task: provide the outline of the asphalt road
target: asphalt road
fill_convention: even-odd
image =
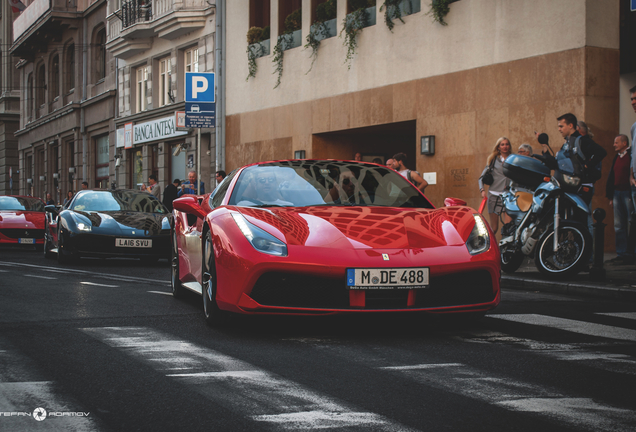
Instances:
[[[234,318],[221,328],[211,329],[204,324],[200,298],[195,295],[176,301],[170,294],[168,261],[153,265],[121,260],[89,260],[63,267],[31,250],[0,249],[0,431],[75,430],[81,431],[204,430],[208,431],[301,430],[311,429],[377,431],[619,431],[636,430],[636,304],[505,290],[499,307],[480,322],[468,325],[419,316],[287,317]],[[31,414],[39,407],[48,412],[41,422]]]

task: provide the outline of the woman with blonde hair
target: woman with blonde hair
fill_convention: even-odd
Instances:
[[[512,153],[512,149],[510,141],[507,137],[500,137],[497,141],[491,153],[487,159],[487,164],[482,173],[478,182],[482,198],[488,197],[488,209],[491,229],[496,233],[498,229],[499,216],[503,209],[503,207],[500,196],[510,185],[510,181],[503,173],[503,163],[508,156]],[[489,169],[492,176],[492,184],[489,185],[487,193],[485,190],[485,185],[483,181],[484,176]]]

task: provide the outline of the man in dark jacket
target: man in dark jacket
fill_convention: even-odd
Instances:
[[[181,183],[179,179],[174,179],[172,184],[170,184],[165,188],[164,193],[163,203],[171,212],[173,209],[173,202],[177,197],[178,193],[178,189]]]
[[[630,175],[631,149],[629,146],[629,138],[625,135],[621,134],[616,137],[613,145],[616,152],[606,184],[606,197],[610,200],[609,204],[614,210],[615,247],[618,256],[609,262],[619,264],[632,264],[634,261],[634,250],[628,250],[627,246],[628,228],[631,221],[631,211],[633,207],[630,186]]]

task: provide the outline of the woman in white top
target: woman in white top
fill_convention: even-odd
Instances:
[[[484,191],[485,186],[480,175],[479,186],[482,198],[486,198],[488,193],[488,207],[491,229],[496,233],[498,229],[499,216],[503,210],[503,206],[501,201],[500,196],[510,185],[510,179],[504,176],[503,171],[503,163],[508,156],[512,153],[512,147],[509,139],[505,137],[501,137],[497,141],[491,153],[487,159],[487,164],[481,175],[484,175],[488,168],[492,165],[492,173],[494,181],[488,188],[488,192]]]

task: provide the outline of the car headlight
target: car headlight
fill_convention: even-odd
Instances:
[[[488,230],[482,217],[478,214],[473,214],[475,221],[475,225],[466,243],[466,247],[471,255],[475,255],[484,252],[488,250],[490,246],[490,242]]]
[[[236,213],[232,213],[232,216],[243,234],[254,248],[260,252],[276,256],[287,256],[287,245],[272,235],[250,223],[240,214]]]
[[[581,183],[581,178],[579,177],[571,176],[564,174],[563,175],[563,180],[566,185],[574,187],[579,186]]]
[[[84,223],[83,222],[79,222],[78,224],[77,222],[77,228],[81,231],[90,232],[92,228],[91,226]]]

